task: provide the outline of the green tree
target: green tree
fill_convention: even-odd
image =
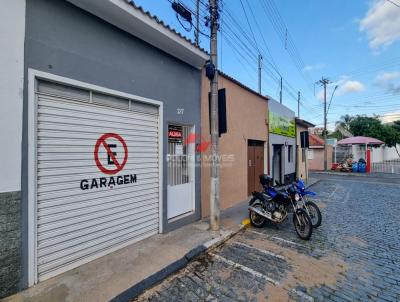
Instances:
[[[396,129],[395,130],[399,131],[400,133],[400,120],[396,120],[398,121],[394,121],[392,126]]]
[[[388,147],[395,147],[397,153],[400,158],[400,153],[397,147],[397,144],[400,144],[400,131],[399,131],[392,125],[383,125],[383,139]]]
[[[350,125],[350,131],[356,136],[364,136],[376,138],[385,142],[388,147],[395,147],[397,153],[400,158],[400,153],[397,147],[397,144],[400,144],[400,123],[396,122],[392,125],[383,125],[377,116],[372,117],[362,116],[358,115],[358,116],[352,118]]]
[[[397,144],[400,144],[400,120],[396,120],[398,121],[394,121],[393,125],[385,125],[387,128],[385,132],[386,139],[385,142],[388,146],[392,146],[395,147],[396,151],[400,158],[400,152],[397,147]]]
[[[349,124],[349,129],[353,134],[355,136],[365,136],[372,137],[380,139],[382,137],[383,133],[382,124],[380,120],[376,117],[370,117],[358,115],[358,116],[352,118],[352,119]]]
[[[330,133],[329,133],[327,137],[330,138],[335,138],[339,140],[343,138],[343,135],[339,132],[341,131],[335,130],[334,132]]]
[[[351,116],[348,114],[341,116],[340,120],[336,122],[336,126],[340,126],[349,131],[350,131],[350,125],[351,121],[356,117]]]

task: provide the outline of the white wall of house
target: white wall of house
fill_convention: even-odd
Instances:
[[[0,126],[0,138],[1,142],[0,155],[1,162],[0,181],[0,192],[18,191],[21,190],[21,152],[22,130],[23,87],[24,75],[24,50],[25,28],[25,0],[13,0],[11,1],[1,1],[2,6],[0,10],[0,40],[3,44],[0,53]]]
[[[390,148],[388,147],[384,147],[383,150],[383,160],[388,160],[399,159],[399,156],[394,146]],[[397,144],[397,149],[400,153],[400,144]]]
[[[380,147],[376,148],[372,147],[371,150],[371,159],[372,163],[378,163],[383,161],[384,155],[384,148]]]
[[[371,150],[371,157],[372,163],[380,163],[384,161],[390,160],[399,159],[399,156],[396,151],[395,147],[388,147],[384,145],[383,145],[379,147],[372,147]],[[361,145],[353,145],[352,148],[353,156],[353,160],[357,161],[361,158],[365,158],[365,146]],[[400,144],[398,144],[397,147],[400,152]]]

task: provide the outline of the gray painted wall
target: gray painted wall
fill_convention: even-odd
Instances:
[[[195,125],[196,129],[200,129],[200,92],[201,71],[194,68],[126,33],[96,17],[62,0],[32,0],[27,2],[26,38],[25,47],[25,79],[27,75],[27,69],[31,68],[124,92],[157,100],[164,102],[164,156],[167,151],[167,124],[171,122],[190,125]],[[23,287],[27,286],[26,266],[27,262],[27,145],[27,107],[27,82],[25,82],[24,97],[24,110],[22,172],[23,215],[22,219],[23,233],[23,262],[22,267]],[[195,186],[196,200],[196,214],[167,225],[167,166],[164,160],[164,188],[163,192],[164,208],[164,230],[168,231],[200,218],[200,167],[196,165],[196,182]],[[176,108],[184,108],[184,115],[178,115]]]
[[[285,116],[291,118],[295,118],[295,112],[290,109],[284,105],[275,100],[270,97],[268,97],[269,99],[269,110],[282,116]]]
[[[270,156],[269,161],[270,159],[271,175],[272,173],[272,166],[273,148],[273,144],[279,144],[284,145],[282,150],[283,160],[283,174],[286,175],[290,174],[295,173],[296,165],[295,161],[296,157],[296,138],[287,137],[270,133],[269,136],[269,143],[270,153],[269,151]],[[272,99],[269,99],[269,111],[277,114],[283,116],[293,119],[295,118],[295,112],[291,110],[287,107]],[[288,163],[288,149],[287,145],[292,145],[292,156],[292,161]]]

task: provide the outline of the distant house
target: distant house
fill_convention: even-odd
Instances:
[[[310,134],[309,137],[309,144],[310,144],[308,152],[308,164],[309,170],[315,170],[320,171],[324,170],[324,140],[314,134]],[[328,169],[330,169],[332,162],[332,153],[333,147],[329,145],[327,145],[327,165]]]
[[[296,152],[295,154],[296,139],[295,112],[269,97],[269,101],[268,105],[269,111],[269,162],[270,172],[275,182],[277,180],[282,183],[288,183],[294,181],[296,176]]]
[[[309,130],[311,134],[318,135],[322,135],[323,133],[324,128],[322,127],[312,127],[314,128],[310,128]]]
[[[305,120],[298,118],[295,119],[296,125],[296,155],[297,153],[296,160],[296,177],[301,177],[307,179],[308,177],[308,167],[306,164],[306,149],[302,149],[301,146],[301,142],[300,133],[305,131],[309,131],[308,129],[315,126],[315,125]]]

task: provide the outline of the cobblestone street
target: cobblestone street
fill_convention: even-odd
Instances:
[[[142,295],[136,300],[141,301],[294,301],[400,301],[400,179],[326,176],[321,176],[321,181],[311,188],[317,192],[316,200],[321,209],[323,217],[322,225],[314,231],[310,241],[303,241],[297,237],[290,217],[288,221],[278,227],[268,225],[261,229],[249,228],[230,239],[222,246],[195,260],[183,270]]]

